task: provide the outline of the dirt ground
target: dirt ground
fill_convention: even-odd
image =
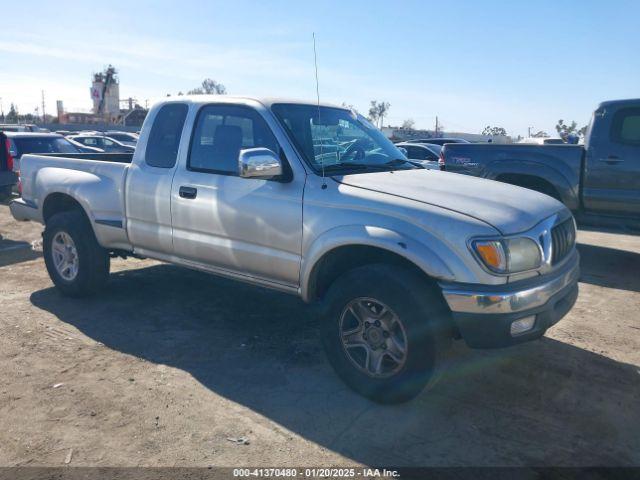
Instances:
[[[331,465],[464,466],[469,465],[640,466],[640,236],[581,230],[578,235],[582,257],[581,293],[575,309],[540,341],[497,351],[473,351],[456,341],[446,376],[431,390],[409,403],[393,407],[376,405],[354,394],[339,381],[324,358],[312,312],[296,298],[152,261],[113,260],[110,285],[98,298],[78,300],[63,298],[51,287],[38,246],[40,225],[15,222],[3,204],[0,214],[0,466],[34,465],[109,466],[326,466]],[[244,436],[248,442],[231,442]]]

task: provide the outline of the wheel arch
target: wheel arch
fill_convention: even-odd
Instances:
[[[313,302],[320,299],[334,280],[350,269],[367,264],[380,263],[400,265],[417,272],[430,282],[442,279],[455,279],[451,270],[435,252],[425,245],[410,238],[392,231],[377,227],[350,226],[331,230],[316,240],[303,261],[301,272],[301,295],[304,301]]]
[[[577,191],[579,179],[573,177],[573,173],[569,171],[569,167],[565,166],[565,171],[559,171],[543,162],[519,161],[502,161],[493,163],[486,168],[491,172],[488,178],[541,192],[550,195],[563,203],[572,210],[578,209],[579,204]],[[546,187],[547,191],[540,191]]]
[[[52,192],[48,194],[43,202],[42,211],[43,222],[46,224],[53,215],[62,212],[74,210],[79,210],[88,221],[89,217],[83,205],[79,201],[69,194],[60,192]]]
[[[537,175],[516,173],[517,174],[509,173],[505,173],[498,175],[495,179],[498,181],[534,190],[548,195],[558,200],[561,200],[561,195],[556,186],[548,180]]]

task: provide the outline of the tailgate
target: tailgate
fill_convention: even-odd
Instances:
[[[439,163],[440,170],[458,173],[473,175],[477,174],[480,164],[478,158],[480,155],[480,145],[472,144],[453,143],[451,144],[446,144],[442,147]]]

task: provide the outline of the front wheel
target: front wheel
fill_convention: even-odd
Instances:
[[[346,273],[335,281],[327,293],[325,315],[322,327],[323,346],[333,367],[346,384],[359,393],[379,403],[399,403],[413,398],[429,384],[433,384],[438,377],[441,359],[451,340],[451,334],[448,328],[446,305],[441,297],[421,275],[404,268],[391,265],[380,264],[360,267]]]
[[[65,295],[75,297],[86,296],[97,292],[103,287],[108,278],[110,262],[108,252],[99,245],[89,222],[81,211],[75,210],[57,213],[48,220],[43,235],[43,250],[46,267],[50,277],[58,289]]]

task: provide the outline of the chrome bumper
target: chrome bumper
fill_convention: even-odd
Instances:
[[[519,283],[521,286],[513,288],[506,285],[499,287],[473,288],[469,285],[464,286],[457,284],[441,284],[444,297],[453,313],[488,314],[511,314],[534,309],[543,306],[556,294],[571,285],[577,283],[580,275],[579,260],[579,254],[575,250],[559,271],[545,276]]]

